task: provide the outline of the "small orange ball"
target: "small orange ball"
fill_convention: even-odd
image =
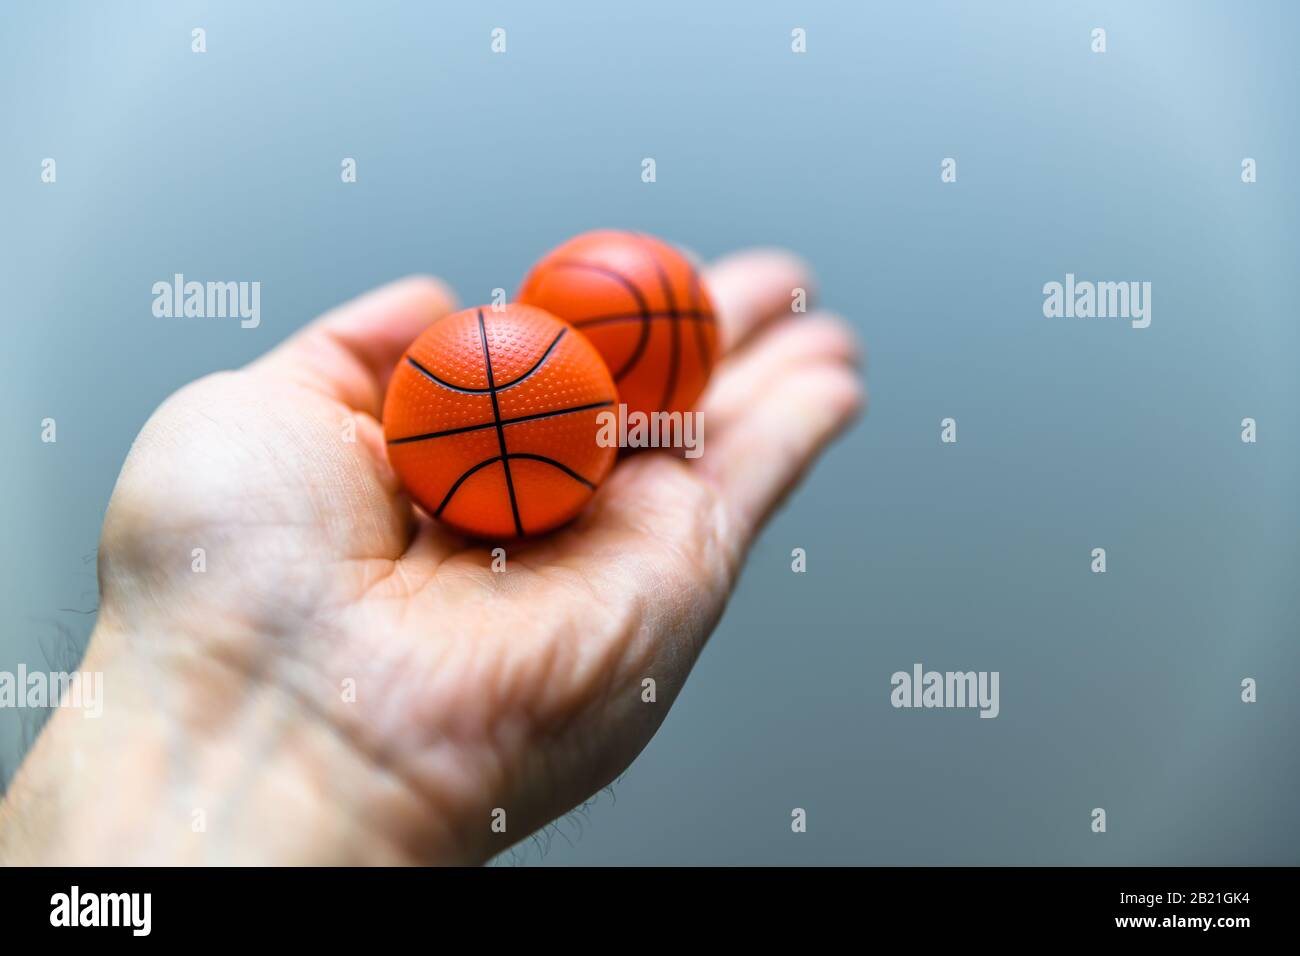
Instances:
[[[591,344],[560,320],[538,308],[510,304],[500,311],[487,307],[464,310],[437,320],[414,341],[398,364],[388,388],[382,417],[389,459],[413,499],[426,511],[462,533],[485,538],[505,538],[545,532],[575,517],[613,466],[618,448],[598,445],[599,414],[615,405],[616,390],[607,368]]]
[[[619,399],[631,412],[686,411],[694,406],[706,384],[717,357],[717,335],[714,307],[692,263],[673,246],[650,236],[625,231],[597,230],[572,238],[547,254],[529,273],[518,295],[519,302],[543,308],[572,324],[591,340],[606,362],[618,387]]]

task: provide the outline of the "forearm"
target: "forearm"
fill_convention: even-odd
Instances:
[[[309,719],[271,688],[226,687],[239,703],[206,716],[170,713],[163,702],[185,692],[184,686],[150,690],[124,659],[115,659],[103,672],[102,714],[67,706],[56,709],[13,781],[0,810],[0,864],[170,865],[175,864],[388,864],[437,861],[451,854],[426,840],[417,799],[390,784],[325,722]],[[168,678],[136,661],[155,680]],[[95,669],[93,649],[84,670]]]

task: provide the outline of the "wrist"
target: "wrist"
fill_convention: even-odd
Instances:
[[[285,689],[204,658],[163,663],[141,648],[139,638],[103,624],[97,627],[80,674],[102,690],[94,706],[56,707],[0,806],[0,864],[384,864],[455,861],[454,849],[428,830],[429,808],[365,757],[325,718],[312,714]]]

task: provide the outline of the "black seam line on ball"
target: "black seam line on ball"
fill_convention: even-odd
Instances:
[[[513,387],[521,383],[538,371],[550,356],[568,329],[563,327],[534,365],[516,379],[496,387],[497,392]],[[436,376],[413,358],[408,356],[407,361],[424,375],[437,384],[450,390],[466,394],[488,394],[492,389],[480,389],[468,388],[454,385]]]
[[[456,492],[469,477],[481,469],[502,460],[500,456],[494,456],[483,460],[468,469],[454,482],[435,512],[433,517],[440,517]]]
[[[651,328],[650,318],[652,314],[647,299],[634,282],[616,271],[581,261],[562,261],[554,264],[554,268],[566,268],[583,269],[601,274],[614,279],[624,286],[635,298],[639,310],[636,317],[641,322],[641,331],[637,344],[628,360],[612,376],[616,382],[620,380],[635,367],[643,355],[648,344]]]
[[[510,418],[502,419],[500,425],[505,426],[606,407],[613,405],[613,399],[571,407]],[[496,426],[497,422],[485,422],[436,432],[391,439],[386,443],[390,445],[403,444],[444,437],[492,428]]]
[[[511,472],[504,432],[493,374],[489,347],[486,335],[483,311],[480,307],[477,311],[478,321],[487,377],[501,456],[503,460],[507,487],[516,532],[520,537],[524,534]]]
[[[637,238],[645,249],[655,271],[666,300],[670,319],[670,360],[663,398],[659,408],[666,409],[670,408],[670,401],[675,391],[681,359],[681,332],[679,315],[671,281],[650,246],[647,237],[638,233]]]
[[[434,517],[440,517],[456,492],[468,478],[481,469],[503,460],[499,454],[483,460],[468,469],[457,478],[434,513]],[[553,466],[593,491],[597,490],[595,484],[557,460],[543,456],[529,453],[511,453],[507,458],[537,461]]]
[[[490,389],[482,389],[461,387],[448,382],[438,377],[408,354],[407,359],[408,363],[429,379],[438,385],[455,392],[464,394],[485,395],[490,393]]]
[[[570,477],[594,491],[596,487],[595,484],[585,478],[559,461],[548,457],[529,453],[512,453],[505,457],[512,459],[519,459],[535,461],[550,465],[560,470]]]
[[[570,324],[579,329],[584,329],[590,326],[594,326],[646,319],[653,320],[672,318],[672,314],[665,311],[657,311],[644,315],[637,313],[612,314],[572,320]],[[677,318],[705,324],[716,322],[715,317],[711,312],[694,309],[689,310],[682,310],[677,313]]]
[[[562,328],[557,335],[534,365],[524,373],[515,379],[502,385],[496,387],[497,392],[514,387],[526,380],[539,370],[551,355],[560,341],[567,332],[567,328]]]

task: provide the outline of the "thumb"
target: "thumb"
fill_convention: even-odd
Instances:
[[[405,349],[429,324],[456,308],[455,294],[441,281],[429,276],[410,276],[374,290],[336,308],[315,320],[250,365],[251,370],[311,387],[358,411],[379,417],[389,377]]]

